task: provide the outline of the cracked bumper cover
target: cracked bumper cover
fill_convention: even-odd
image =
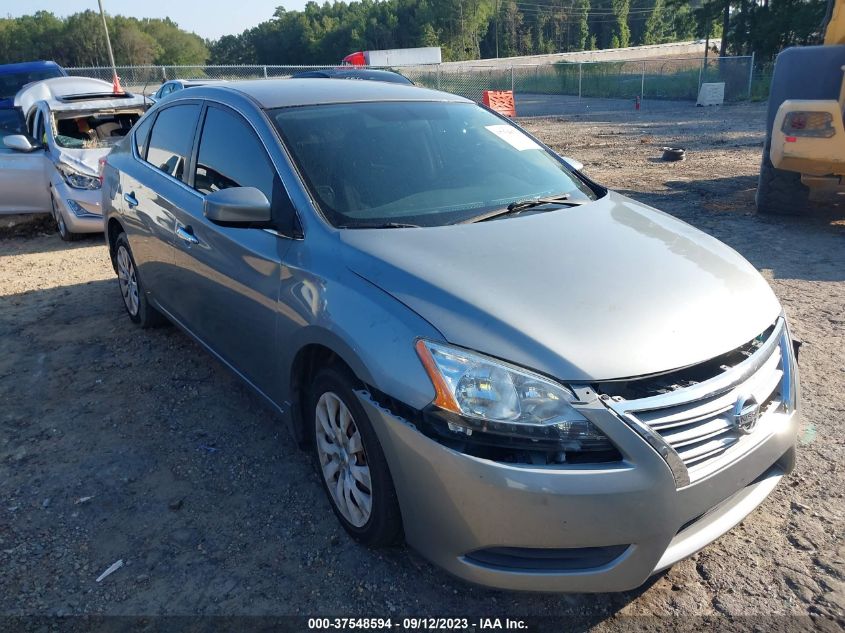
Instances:
[[[651,575],[691,555],[732,528],[757,507],[793,466],[798,413],[784,414],[778,429],[734,462],[706,478],[678,490],[667,463],[652,448],[608,410],[601,424],[627,458],[621,463],[555,467],[503,464],[458,453],[422,435],[413,425],[374,402],[365,391],[357,394],[375,427],[388,462],[400,504],[407,543],[423,555],[451,573],[470,582],[511,590],[579,592],[625,591],[638,587]],[[512,569],[480,564],[466,555],[484,548],[529,548],[552,549],[607,547],[628,545],[622,554],[603,566],[579,570]]]
[[[57,211],[62,214],[69,231],[75,233],[95,233],[104,231],[101,201],[101,193],[100,189],[90,190],[75,189],[69,186],[62,180],[57,178],[52,182],[55,193],[54,201],[57,207]]]

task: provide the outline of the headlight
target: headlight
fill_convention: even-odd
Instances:
[[[60,166],[59,169],[68,185],[76,189],[93,190],[100,189],[101,185],[99,178],[80,173],[66,166]]]
[[[420,339],[416,345],[416,350],[435,388],[436,396],[433,404],[441,410],[457,414],[449,423],[449,429],[470,436],[476,431],[514,437],[534,441],[552,441],[560,451],[607,450],[613,448],[606,436],[570,404],[576,401],[574,394],[565,387],[538,374],[479,354]]]

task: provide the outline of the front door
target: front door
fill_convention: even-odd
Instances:
[[[48,185],[48,169],[50,162],[34,128],[32,135],[27,129],[19,109],[0,109],[0,214],[37,213],[49,212],[52,210]],[[9,149],[3,141],[4,137],[19,134],[28,135],[40,147],[32,152],[23,152]],[[40,111],[33,119],[33,128],[39,124],[43,131],[43,121]]]
[[[179,291],[177,316],[197,336],[264,393],[269,395],[275,391],[277,360],[275,333],[277,305],[283,257],[291,241],[261,228],[239,228],[216,225],[205,217],[203,207],[205,195],[218,190],[238,186],[252,186],[262,191],[271,202],[275,216],[281,208],[292,209],[267,152],[251,125],[238,113],[223,106],[208,105],[202,121],[195,161],[190,162],[192,173],[188,180],[197,195],[191,204],[174,210],[176,222],[174,273],[171,282]]]

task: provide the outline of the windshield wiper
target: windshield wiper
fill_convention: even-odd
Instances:
[[[577,206],[590,200],[570,200],[570,194],[563,194],[563,195],[551,197],[541,197],[512,202],[507,207],[507,211],[511,213],[515,213],[538,206],[548,204],[561,204]]]
[[[408,223],[390,222],[384,222],[386,223],[370,224],[355,224],[337,225],[337,228],[350,229],[382,229],[405,228],[421,228],[420,225]]]
[[[513,214],[517,214],[525,210],[539,206],[550,204],[576,206],[593,201],[591,200],[570,200],[570,194],[569,193],[558,196],[533,198],[517,201],[508,204],[506,208],[497,210],[466,220],[460,223],[472,223],[485,221]]]

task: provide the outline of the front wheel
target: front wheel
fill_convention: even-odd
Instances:
[[[320,371],[315,377],[310,391],[309,408],[315,441],[314,452],[320,476],[334,512],[347,532],[358,541],[371,546],[384,546],[395,542],[401,533],[401,517],[394,487],[384,454],[373,427],[354,393],[354,383],[346,372],[331,367]]]
[[[50,198],[52,209],[52,213],[57,225],[60,237],[63,241],[70,242],[78,240],[81,235],[71,232],[68,228],[61,211],[57,207],[52,189],[50,190]]]

